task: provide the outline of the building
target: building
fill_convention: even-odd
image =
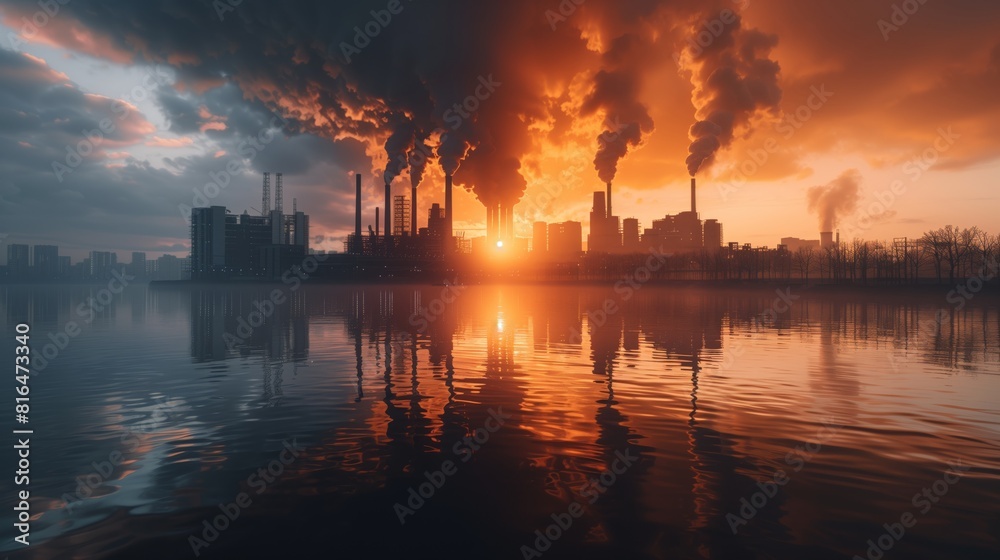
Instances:
[[[703,230],[704,248],[711,253],[719,252],[724,244],[723,225],[717,220],[711,219],[705,221]]]
[[[780,245],[786,246],[789,252],[796,252],[800,250],[806,250],[810,249],[818,251],[821,247],[820,240],[805,240],[793,237],[787,237],[781,239]]]
[[[547,234],[548,224],[545,222],[538,221],[533,223],[532,248],[532,252],[538,255],[542,255],[548,253],[548,238]]]
[[[669,253],[700,251],[704,246],[703,225],[696,212],[687,211],[674,215],[667,215],[662,219],[653,221],[652,227],[645,229],[642,240],[642,244],[647,247],[657,248]]]
[[[175,256],[171,255],[163,255],[155,261],[154,271],[152,275],[152,279],[156,280],[173,281],[184,279],[184,275],[183,271],[184,267],[182,260]]]
[[[30,270],[30,252],[29,245],[25,244],[11,244],[7,246],[7,274],[9,279],[14,280],[27,280]]]
[[[309,216],[297,210],[297,202],[293,200],[293,214],[284,214],[281,200],[283,191],[281,173],[277,174],[274,209],[270,209],[269,191],[269,174],[265,173],[262,215],[251,215],[246,212],[238,216],[230,214],[224,206],[192,209],[190,234],[191,238],[190,277],[196,280],[218,280],[268,278],[280,277],[283,272],[302,262],[309,253]]]
[[[621,251],[622,245],[622,236],[619,226],[619,217],[610,214],[611,198],[611,187],[609,183],[607,192],[597,191],[593,193],[593,206],[590,215],[590,231],[587,244],[589,253],[617,253]]]
[[[39,280],[47,281],[56,280],[59,276],[59,251],[57,246],[47,245],[36,245],[32,247],[33,257],[33,277]]]
[[[129,274],[139,279],[144,279],[146,276],[147,260],[146,253],[142,252],[132,252],[131,261],[127,269]]]
[[[113,252],[95,251],[91,251],[89,261],[89,269],[87,273],[90,279],[94,279],[98,280],[109,279],[113,270],[117,268],[117,253]]]
[[[634,218],[625,218],[622,223],[622,247],[624,252],[629,253],[635,253],[641,251],[640,227],[638,219]]]
[[[576,259],[582,252],[582,222],[567,221],[562,223],[549,224],[548,229],[548,250],[550,259],[564,262]]]

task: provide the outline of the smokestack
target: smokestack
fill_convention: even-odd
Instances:
[[[513,205],[511,205],[506,207],[506,239],[512,242],[514,238],[514,232],[513,209]]]
[[[837,230],[836,235],[836,245],[839,246],[840,246],[840,232],[841,231]]]
[[[416,185],[411,185],[411,219],[410,236],[417,236],[417,189]]]
[[[355,239],[356,247],[354,248],[354,252],[361,253],[362,214],[362,176],[359,172],[356,176],[356,208],[355,231]]]
[[[261,216],[267,216],[270,212],[270,202],[271,198],[270,193],[270,172],[263,172],[263,188],[262,197]]]
[[[391,236],[391,222],[392,214],[391,187],[389,182],[385,182],[385,207],[386,209],[384,219],[384,229],[386,237]]]
[[[607,199],[606,210],[607,212],[606,217],[609,218],[613,215],[612,212],[612,184],[609,180],[607,183],[607,193],[606,197]]]
[[[376,238],[379,237],[380,233],[380,221],[379,217],[380,211],[379,207],[376,207],[375,212],[375,230]]]
[[[446,244],[446,250],[450,250],[452,245],[453,231],[453,218],[452,195],[452,176],[448,173],[445,178],[445,218],[446,224],[445,228]]]
[[[494,236],[493,234],[495,226],[494,221],[494,216],[493,209],[492,205],[486,205],[486,232],[487,242],[492,243],[494,240]]]
[[[281,213],[283,213],[283,193],[282,172],[276,173],[275,198],[275,209]]]
[[[696,180],[693,176],[691,179],[691,212],[697,214],[697,208],[696,185]]]

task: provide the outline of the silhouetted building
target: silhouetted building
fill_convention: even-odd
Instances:
[[[670,253],[701,250],[704,246],[703,228],[702,223],[695,212],[686,211],[675,215],[669,215],[659,220],[654,220],[651,228],[645,230],[642,241],[643,246],[657,248]]]
[[[89,262],[89,275],[90,279],[110,279],[112,270],[117,267],[117,253],[113,252],[95,251],[91,251]]]
[[[43,280],[54,280],[58,278],[59,267],[58,262],[59,257],[58,252],[58,247],[50,245],[36,245],[32,247],[33,253],[33,275],[36,279]]]
[[[722,224],[717,220],[712,219],[704,222],[704,229],[703,233],[705,249],[711,252],[718,252],[722,247],[724,241],[723,228]]]
[[[532,252],[541,255],[548,252],[548,240],[547,233],[548,223],[539,221],[533,223]]]
[[[793,252],[810,249],[819,250],[821,247],[819,240],[805,240],[793,237],[787,237],[781,239],[780,245],[783,245],[787,247],[788,251]]]
[[[30,259],[29,246],[25,244],[11,244],[7,246],[7,274],[9,279],[14,280],[24,280],[28,278],[30,267]]]
[[[128,267],[128,273],[138,279],[143,279],[146,277],[147,263],[146,253],[142,252],[132,252],[131,261]]]
[[[601,191],[593,192],[593,206],[590,216],[590,232],[588,236],[588,252],[615,253],[620,252],[622,245],[622,238],[619,226],[619,217],[609,214],[611,190],[609,184],[607,194]]]
[[[568,261],[578,258],[582,251],[582,224],[579,222],[568,221],[561,223],[549,224],[548,229],[548,245],[550,258],[557,261]]]
[[[170,281],[180,280],[184,278],[184,265],[181,258],[171,255],[163,255],[155,261],[154,271],[152,275],[152,279]]]
[[[623,220],[622,229],[622,247],[625,252],[633,253],[641,251],[640,236],[640,227],[638,219],[634,218],[627,218]]]

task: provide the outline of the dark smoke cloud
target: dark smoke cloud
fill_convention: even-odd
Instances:
[[[807,196],[809,211],[817,214],[822,232],[834,231],[842,218],[853,213],[856,209],[860,198],[860,190],[861,174],[857,169],[849,169],[836,179],[825,185],[812,186],[808,191]]]
[[[686,163],[691,176],[713,161],[718,151],[731,143],[737,130],[748,125],[752,117],[760,111],[777,112],[781,99],[781,90],[778,83],[779,64],[769,58],[770,52],[777,43],[777,36],[765,34],[753,29],[744,29],[738,15],[730,13],[732,23],[721,25],[720,35],[699,53],[688,51],[692,66],[692,78],[697,88],[695,95],[699,114],[704,116],[692,125],[689,132],[692,141]],[[707,15],[706,21],[722,21],[721,11]],[[696,33],[704,33],[704,29],[699,26]]]
[[[384,181],[389,185],[407,166],[408,162],[407,153],[413,145],[415,132],[412,122],[403,116],[395,115],[389,118],[389,122],[392,132],[386,140],[384,148],[388,159],[384,173]]]
[[[421,182],[427,165],[432,152],[430,147],[426,142],[426,138],[418,138],[415,142],[414,148],[410,152],[408,158],[409,172],[412,187],[417,187]]]

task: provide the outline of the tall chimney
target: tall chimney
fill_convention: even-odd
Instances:
[[[697,214],[697,208],[696,185],[696,180],[693,176],[691,179],[691,212]]]
[[[276,173],[275,188],[275,209],[283,214],[283,193],[282,172]]]
[[[486,215],[486,232],[487,242],[491,243],[495,241],[494,237],[495,221],[494,215],[493,206],[487,203],[486,208],[487,217]]]
[[[270,202],[271,198],[270,193],[270,172],[263,172],[263,186],[262,199],[261,216],[268,216],[270,212]]]
[[[391,224],[392,212],[391,189],[390,182],[385,182],[385,204],[384,227],[385,235],[387,238],[391,236]]]
[[[380,234],[380,221],[379,217],[380,211],[379,207],[376,207],[375,212],[375,230],[376,238],[378,238]]]
[[[612,185],[610,181],[607,184],[607,202],[606,206],[607,218],[611,218],[612,214]]]
[[[452,184],[452,176],[448,173],[445,178],[445,215],[446,227],[445,225],[446,250],[448,250],[452,247],[453,229]]]
[[[411,219],[410,236],[417,236],[417,189],[416,185],[411,185]]]
[[[356,202],[355,237],[355,245],[354,252],[359,253],[361,252],[362,243],[361,239],[362,225],[362,175],[358,172],[356,175]]]

